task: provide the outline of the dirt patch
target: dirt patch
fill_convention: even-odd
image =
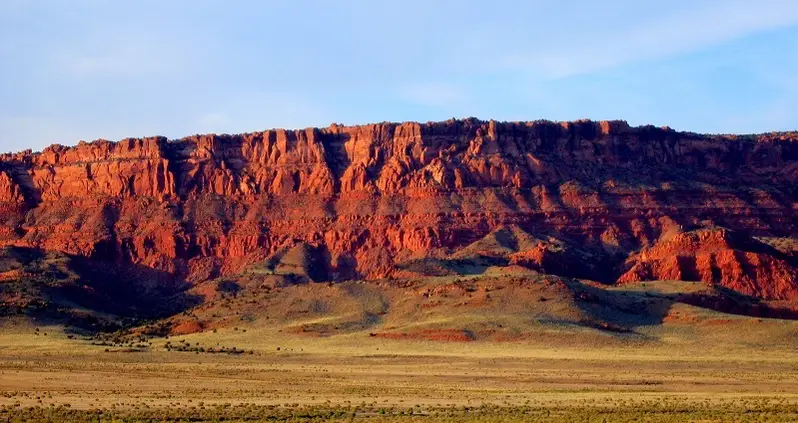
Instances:
[[[173,327],[170,332],[171,335],[183,335],[200,332],[203,330],[203,325],[199,322],[195,320],[191,320],[182,322]]]
[[[469,331],[453,329],[442,329],[438,330],[429,329],[417,331],[396,333],[397,332],[387,332],[373,333],[372,336],[390,339],[419,339],[435,341],[468,342],[475,341],[475,335]]]

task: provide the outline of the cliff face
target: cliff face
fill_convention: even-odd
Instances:
[[[630,127],[624,122],[538,122],[500,123],[470,119],[435,123],[389,123],[350,127],[335,125],[323,129],[277,130],[237,135],[197,135],[173,141],[162,138],[128,139],[117,142],[97,141],[72,147],[52,146],[39,153],[25,152],[0,156],[0,245],[17,245],[148,266],[194,281],[230,272],[303,242],[312,246],[330,279],[390,277],[398,262],[423,257],[445,257],[506,225],[515,225],[534,235],[552,235],[599,252],[602,260],[619,264],[595,278],[611,282],[630,268],[622,262],[635,251],[651,246],[662,236],[710,223],[752,235],[798,238],[798,135],[782,134],[752,137],[708,136],[651,127]],[[795,278],[795,268],[787,261],[786,278]],[[765,290],[753,294],[781,297]]]
[[[654,245],[630,256],[625,263],[627,270],[619,279],[619,283],[653,280],[673,280],[704,281],[730,289],[750,296],[771,299],[793,300],[798,299],[798,280],[796,280],[796,268],[789,262],[795,259],[759,241],[735,232],[720,228],[679,233],[671,238],[662,240]]]

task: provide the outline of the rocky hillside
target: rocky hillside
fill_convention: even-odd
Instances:
[[[612,283],[665,278],[700,280],[766,299],[798,299],[796,250],[790,247],[798,237],[798,133],[737,136],[702,135],[649,126],[631,127],[622,121],[532,122],[499,122],[470,119],[431,123],[391,123],[298,130],[274,130],[236,135],[196,135],[173,141],[161,137],[82,143],[73,147],[54,145],[42,151],[0,154],[0,245],[55,251],[95,260],[145,266],[194,283],[238,271],[249,264],[271,260],[301,244],[301,261],[313,264],[314,280],[392,277],[417,259],[482,258],[511,262],[546,272]]]

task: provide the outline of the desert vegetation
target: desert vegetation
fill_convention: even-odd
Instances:
[[[106,409],[86,410],[76,410],[66,406],[50,407],[0,407],[0,417],[10,421],[43,422],[61,421],[80,422],[144,422],[167,421],[221,422],[273,421],[298,422],[356,421],[383,422],[508,422],[607,422],[647,422],[666,423],[689,422],[783,422],[798,419],[798,409],[795,405],[767,404],[755,401],[721,405],[645,404],[626,405],[622,404],[612,407],[579,406],[571,407],[533,407],[529,406],[507,407],[490,406],[466,407],[401,408],[397,407],[351,406],[330,407],[320,406],[290,406],[222,405],[213,407],[197,406],[150,409],[140,408],[129,410]]]

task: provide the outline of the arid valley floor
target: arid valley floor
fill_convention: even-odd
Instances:
[[[4,328],[0,337],[0,421],[324,421],[328,420],[407,421],[658,421],[665,422],[798,421],[798,353],[793,347],[798,331],[797,322],[735,316],[708,312],[688,330],[704,332],[688,340],[678,322],[637,329],[645,338],[603,333],[592,329],[544,327],[534,336],[518,341],[497,342],[476,340],[468,342],[376,337],[364,330],[324,337],[292,333],[285,324],[251,324],[180,336],[150,338],[145,341],[104,341],[67,334],[57,326],[26,326],[23,321]],[[778,345],[764,346],[750,330],[752,322],[770,339]]]

